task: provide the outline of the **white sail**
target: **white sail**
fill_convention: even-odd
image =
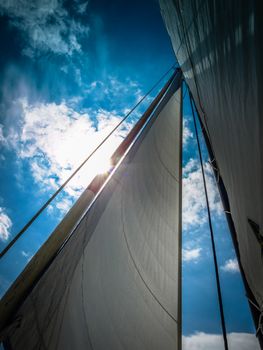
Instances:
[[[91,208],[81,221],[72,236],[34,288],[15,315],[22,317],[21,325],[17,329],[11,328],[8,335],[8,341],[13,349],[64,349],[94,349],[98,350],[113,349],[137,350],[142,349],[161,350],[180,349],[181,330],[180,301],[180,280],[181,222],[180,216],[181,200],[181,90],[178,78],[171,86],[162,102],[154,113],[155,117],[148,123],[96,200]]]
[[[254,297],[259,306],[263,305],[263,265],[262,261],[263,193],[262,153],[263,148],[262,139],[262,37],[260,33],[262,20],[260,13],[261,1],[206,1],[188,0],[184,1],[166,0],[160,0],[162,14],[173,45],[173,47],[187,83],[191,91],[202,121],[207,133],[217,164],[216,174],[222,178],[227,193],[230,206],[227,213],[233,219],[235,230],[233,237],[237,253],[240,260],[248,297]],[[258,311],[252,307],[254,312]]]

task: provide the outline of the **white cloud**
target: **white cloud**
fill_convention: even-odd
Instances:
[[[229,261],[228,259],[222,267],[221,265],[221,269],[226,272],[230,272],[232,273],[239,272],[239,268],[238,264],[237,259],[229,259]]]
[[[68,106],[63,102],[59,104],[51,103],[41,103],[30,105],[25,99],[20,101],[22,112],[22,119],[20,124],[15,133],[9,136],[10,143],[15,150],[20,161],[28,160],[33,178],[42,191],[50,191],[54,192],[88,156],[113,128],[120,121],[120,117],[114,112],[109,112],[102,109],[98,110],[96,114],[96,119],[92,119],[91,115],[94,111],[83,113],[78,112]],[[78,197],[81,193],[98,173],[105,172],[110,166],[109,161],[110,157],[130,128],[130,124],[126,124],[110,138],[106,142],[87,163],[83,168],[70,182],[66,187],[64,193],[66,197],[56,203],[56,207],[65,213],[72,204],[72,199]]]
[[[81,51],[81,46],[78,40],[80,37],[88,34],[89,28],[76,21],[70,17],[68,12],[63,6],[63,2],[59,0],[53,0],[49,1],[45,0],[36,0],[32,1],[24,0],[7,0],[9,1],[0,0],[0,15],[3,14],[9,16],[12,25],[19,29],[26,37],[27,47],[23,50],[24,54],[31,56],[42,54],[42,52],[48,52],[50,51],[57,54],[63,54],[72,55],[74,51]]]
[[[201,250],[203,249],[199,248],[195,248],[193,249],[183,249],[182,251],[182,255],[183,261],[187,262],[192,261],[192,260],[196,262],[200,256]]]
[[[10,234],[10,230],[12,226],[12,222],[8,215],[6,213],[4,208],[2,207],[0,207],[0,240],[5,241],[9,238]]]
[[[210,334],[202,332],[198,332],[194,334],[189,336],[183,336],[182,342],[182,346],[183,350],[222,350],[224,347],[223,339],[221,335],[215,334]],[[227,337],[228,337],[229,348],[232,350],[260,350],[257,338],[253,334],[245,333],[229,333]]]
[[[186,145],[191,138],[193,138],[193,134],[188,126],[188,122],[184,117],[183,124],[183,142],[184,146]]]
[[[207,212],[205,196],[202,175],[200,167],[196,160],[190,159],[188,163],[184,166],[183,171],[183,227],[187,229],[192,226],[198,225],[202,225],[207,219]],[[210,210],[214,212],[214,214],[220,215],[223,211],[219,194],[213,179],[213,174],[211,170],[210,166],[207,162],[204,167],[206,176],[206,180],[207,188],[209,199]]]

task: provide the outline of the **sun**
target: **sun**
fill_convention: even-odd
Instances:
[[[109,156],[105,155],[106,156],[100,155],[96,157],[96,159],[93,164],[91,170],[95,175],[105,174],[109,172],[111,170],[112,166],[112,164]]]

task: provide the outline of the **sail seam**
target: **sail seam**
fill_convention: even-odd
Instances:
[[[124,220],[123,205],[123,201],[121,201],[121,219],[123,228],[122,232],[124,237],[128,252],[135,268],[135,269],[137,272],[143,283],[148,290],[152,296],[165,312],[174,322],[178,323],[178,322],[175,318],[166,308],[161,302],[151,289],[147,284],[140,271],[139,267],[138,267],[131,251],[125,229]]]
[[[82,257],[81,268],[81,302],[83,309],[83,314],[85,322],[86,329],[87,331],[87,335],[88,341],[92,350],[94,349],[91,339],[88,323],[84,305],[84,288],[83,284],[84,280],[84,261],[85,257],[84,254],[84,250],[85,248],[83,247]]]
[[[158,157],[158,159],[162,165],[163,167],[170,176],[178,183],[179,183],[179,179],[176,178],[176,177],[169,169],[166,165],[161,158],[156,142],[154,142],[154,145],[157,157]]]

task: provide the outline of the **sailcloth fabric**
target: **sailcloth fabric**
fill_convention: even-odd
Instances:
[[[191,91],[204,126],[209,137],[218,166],[217,170],[222,178],[229,198],[230,210],[235,226],[237,241],[236,246],[240,255],[240,259],[248,285],[259,305],[263,305],[263,276],[262,243],[263,211],[263,173],[262,168],[263,143],[262,110],[263,73],[262,69],[263,55],[261,1],[238,1],[160,0],[161,11],[177,57],[187,83]]]
[[[181,205],[181,94],[180,81],[175,79],[152,117],[105,186],[93,205],[84,217],[69,240],[39,281],[17,313],[22,319],[20,327],[9,332],[9,341],[13,349],[79,349],[115,349],[142,349],[161,350],[178,349],[180,342],[180,246],[181,226],[179,213]]]

